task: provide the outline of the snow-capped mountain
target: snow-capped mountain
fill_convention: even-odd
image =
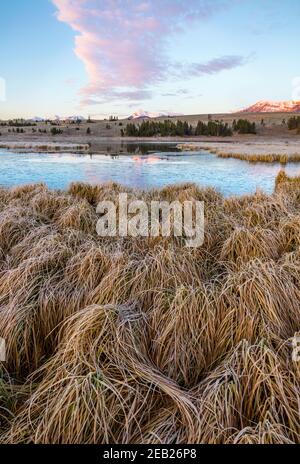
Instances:
[[[75,115],[67,117],[62,117],[58,115],[53,115],[55,116],[50,116],[48,119],[59,122],[60,121],[66,121],[70,122],[74,121],[74,122],[78,121],[82,121],[82,122],[86,120],[83,116]]]
[[[151,112],[145,111],[141,109],[135,112],[130,116],[127,118],[131,120],[140,119],[148,119],[161,117],[180,116],[180,114],[179,113],[163,112]]]
[[[85,118],[83,116],[75,115],[76,116],[71,116],[64,119],[67,121],[85,121]]]
[[[269,113],[278,112],[296,112],[296,113],[300,112],[300,101],[281,101],[277,102],[269,101],[261,101],[247,108],[240,111],[242,113],[264,113],[271,112]]]
[[[34,117],[28,121],[32,122],[44,122],[45,120],[45,119],[41,117],[36,116]]]

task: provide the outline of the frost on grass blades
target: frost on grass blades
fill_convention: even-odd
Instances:
[[[165,201],[151,201],[150,206],[144,201],[140,200],[128,201],[128,197],[127,193],[119,193],[117,202],[109,201],[103,201],[98,204],[97,211],[101,216],[97,223],[96,229],[99,236],[106,237],[116,237],[117,235],[121,237],[169,237],[173,235],[175,237],[182,237],[186,247],[198,247],[202,245],[204,240],[204,202],[192,200],[182,202],[178,201],[169,202]]]
[[[5,341],[4,339],[0,337],[0,362],[5,362],[6,360],[6,346]]]
[[[293,338],[292,343],[293,349],[292,354],[292,358],[293,362],[300,362],[300,335],[295,335]]]

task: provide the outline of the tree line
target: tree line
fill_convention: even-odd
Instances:
[[[225,124],[221,121],[215,120],[217,121],[209,121],[206,125],[203,121],[199,121],[196,127],[193,135],[200,136],[200,135],[209,136],[230,136],[234,135],[232,130],[226,122]]]
[[[252,122],[252,124],[249,120],[245,119],[239,119],[238,121],[234,120],[232,126],[232,128],[234,132],[238,132],[240,134],[256,134],[256,126],[255,122]]]
[[[237,121],[234,121],[232,127],[227,123],[218,120],[205,122],[199,121],[195,127],[194,127],[186,121],[182,121],[178,120],[176,123],[172,121],[168,120],[156,122],[147,120],[139,124],[130,123],[126,125],[125,129],[121,129],[121,135],[131,137],[177,136],[201,136],[199,135],[208,136],[232,136],[235,131],[242,134],[250,133],[252,134],[256,133],[256,125],[247,120],[241,119]]]
[[[164,122],[144,121],[138,125],[131,123],[127,124],[126,128],[121,130],[121,134],[128,136],[141,137],[164,136],[177,136],[192,135],[193,127],[186,122],[178,121],[175,123],[168,120],[162,121]]]
[[[28,121],[22,120],[10,120],[7,122],[0,122],[0,126],[3,127],[19,127],[17,128],[24,127],[34,127],[37,125],[36,123],[32,123]]]

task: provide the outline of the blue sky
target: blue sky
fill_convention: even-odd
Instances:
[[[105,117],[111,114],[126,116],[141,108],[153,112],[169,112],[190,114],[232,111],[252,104],[259,100],[291,100],[293,93],[292,79],[300,76],[300,2],[296,0],[192,0],[188,2],[180,0],[11,0],[2,2],[0,21],[0,77],[6,80],[6,101],[0,101],[0,118],[15,117],[89,115],[96,117]]]

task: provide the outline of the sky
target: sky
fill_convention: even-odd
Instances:
[[[141,109],[155,113],[163,112],[189,114],[232,112],[263,100],[295,100],[295,87],[300,81],[300,0],[54,0],[2,0],[0,13],[0,119],[81,115],[101,119],[113,114],[123,118]]]

